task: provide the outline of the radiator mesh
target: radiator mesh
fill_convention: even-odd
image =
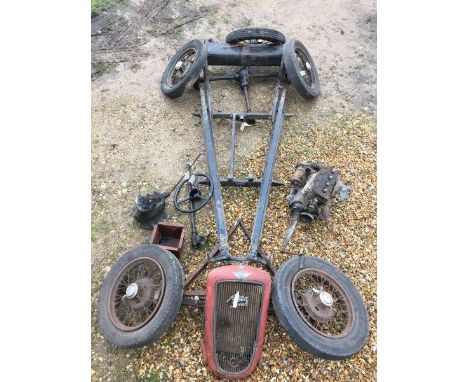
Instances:
[[[255,283],[231,281],[217,282],[216,291],[215,318],[214,336],[215,340],[214,344],[216,363],[218,368],[228,373],[239,373],[248,368],[251,362],[257,340],[258,329],[263,291],[263,285]]]

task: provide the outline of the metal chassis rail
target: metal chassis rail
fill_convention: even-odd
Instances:
[[[250,111],[250,104],[248,100],[248,91],[246,85],[244,93],[247,108],[247,112],[221,112],[213,113],[211,101],[211,93],[210,78],[207,59],[203,71],[203,77],[198,80],[202,82],[199,87],[201,104],[201,110],[200,114],[203,130],[209,175],[214,185],[213,198],[213,207],[219,244],[219,254],[213,257],[212,261],[246,262],[256,262],[266,264],[264,258],[259,255],[259,251],[268,201],[271,185],[282,185],[282,182],[273,181],[273,172],[281,137],[282,123],[285,117],[284,108],[287,81],[282,61],[278,71],[271,112],[254,113]],[[260,191],[255,220],[251,236],[250,245],[247,255],[240,257],[232,256],[229,252],[228,236],[221,192],[221,184],[236,186],[260,186]],[[241,180],[234,179],[234,166],[236,131],[236,121],[242,121],[249,118],[271,119],[273,124],[268,151],[266,157],[262,179],[258,180],[253,179]],[[220,180],[219,175],[213,136],[213,118],[220,118],[231,119],[231,124],[230,171],[227,180]],[[236,79],[236,75],[217,76],[216,80],[225,79]],[[270,73],[260,77],[272,77]],[[239,72],[248,71],[247,66]]]

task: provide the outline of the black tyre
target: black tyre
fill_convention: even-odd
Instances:
[[[308,256],[301,257],[297,256],[288,260],[279,269],[274,278],[272,296],[273,307],[280,323],[293,340],[304,350],[319,357],[333,360],[344,359],[352,356],[362,348],[368,337],[368,316],[366,308],[359,293],[347,277],[339,270],[327,262],[317,258]]]
[[[171,98],[177,98],[181,96],[187,88],[191,87],[197,80],[203,68],[207,56],[205,45],[199,40],[192,40],[183,46],[170,61],[165,70],[162,77],[161,88],[164,94]]]
[[[311,56],[303,44],[299,41],[295,39],[290,39],[283,47],[283,58],[287,74],[290,81],[293,86],[302,97],[307,98],[313,98],[320,95],[320,82],[317,70]]]
[[[108,340],[116,345],[124,347],[137,347],[146,345],[159,339],[166,331],[176,318],[182,302],[184,275],[179,262],[173,254],[157,245],[145,244],[136,247],[126,253],[112,266],[101,287],[99,301],[99,321],[102,332]]]
[[[260,28],[246,28],[234,31],[230,33],[226,36],[226,42],[229,44],[236,44],[243,41],[260,40],[276,43],[284,44],[286,40],[285,36],[280,32],[272,29]]]

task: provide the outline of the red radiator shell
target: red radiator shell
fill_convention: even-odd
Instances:
[[[204,342],[202,345],[202,352],[207,361],[209,366],[215,374],[222,378],[229,379],[239,379],[244,378],[251,374],[256,367],[262,355],[262,349],[264,340],[271,287],[271,278],[269,274],[261,269],[246,265],[239,264],[219,267],[209,272],[207,279],[205,306],[205,325]],[[264,287],[262,305],[259,320],[259,324],[257,344],[252,359],[251,365],[242,372],[234,374],[229,374],[217,368],[213,349],[214,339],[213,327],[214,323],[214,311],[216,287],[217,282],[227,280],[263,283]],[[246,278],[240,279],[238,275]]]

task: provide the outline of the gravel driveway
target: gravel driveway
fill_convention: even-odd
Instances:
[[[103,339],[97,324],[97,298],[101,282],[113,263],[127,250],[149,240],[149,232],[141,229],[132,221],[131,212],[136,194],[169,188],[179,177],[185,161],[196,156],[202,149],[203,142],[200,121],[190,114],[198,109],[198,93],[191,90],[175,101],[165,98],[160,91],[160,81],[165,66],[177,48],[190,39],[212,37],[222,41],[228,32],[240,27],[263,26],[278,29],[286,35],[300,39],[313,55],[322,83],[322,97],[307,103],[290,87],[285,110],[297,115],[283,123],[283,136],[274,177],[287,182],[294,165],[306,159],[338,167],[344,181],[352,186],[353,192],[348,203],[333,205],[329,224],[300,225],[290,243],[289,250],[319,257],[329,261],[346,273],[362,294],[370,315],[370,338],[362,351],[350,360],[331,362],[312,357],[298,348],[283,331],[274,315],[269,315],[264,350],[264,361],[247,380],[256,381],[336,381],[376,381],[376,320],[377,314],[376,211],[376,4],[373,0],[324,2],[317,0],[278,1],[170,1],[140,0],[121,5],[93,22],[93,65],[107,68],[102,75],[95,74],[92,87],[92,381],[197,381],[216,380],[200,354],[202,312],[183,306],[176,321],[160,342],[140,349],[131,350],[116,348]],[[289,222],[289,213],[284,198],[289,191],[287,187],[274,189],[271,194],[262,247],[279,267],[290,256],[279,252],[282,237]],[[261,176],[270,124],[260,121],[239,134],[239,175]],[[252,225],[258,191],[251,189],[223,190],[228,226],[239,218]],[[224,83],[213,86],[214,104],[225,110],[244,107],[238,85]],[[220,156],[221,170],[225,175],[230,133],[227,122],[220,122],[215,130],[217,148]],[[269,106],[272,83],[261,81],[252,85],[253,110],[264,110]],[[217,244],[211,208],[207,208],[201,215],[200,231],[210,235],[207,248]],[[206,251],[191,251],[188,239],[180,261],[186,273],[193,269]],[[102,36],[124,30],[129,38],[108,40],[116,42],[112,49],[105,51]],[[169,220],[189,225],[188,217],[178,214],[168,206]],[[234,237],[233,254],[245,254],[246,246],[240,237]],[[201,156],[197,169],[206,172],[205,157]],[[134,55],[121,47],[126,44],[135,44]]]

